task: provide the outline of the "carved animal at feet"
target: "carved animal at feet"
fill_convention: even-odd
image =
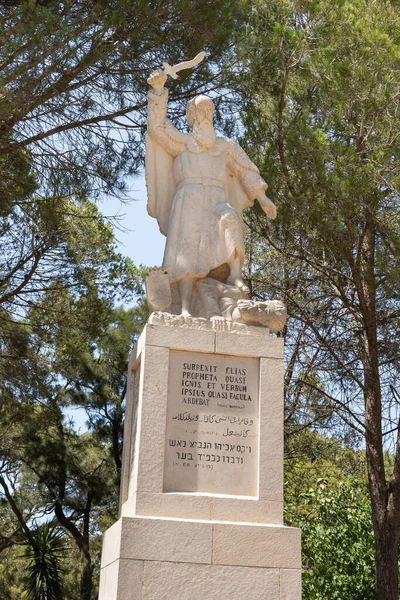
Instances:
[[[232,319],[237,322],[249,325],[263,326],[268,327],[271,333],[275,333],[281,330],[285,326],[287,318],[287,309],[281,301],[276,300],[261,302],[245,299],[239,299],[232,313]]]

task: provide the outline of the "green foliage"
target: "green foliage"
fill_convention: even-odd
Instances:
[[[400,511],[398,433],[398,394],[393,383],[399,379],[398,343],[400,331],[400,231],[399,224],[400,150],[399,99],[400,21],[397,2],[385,1],[276,0],[253,3],[243,61],[240,84],[245,100],[241,104],[244,126],[243,139],[271,189],[271,197],[278,205],[278,222],[270,224],[257,209],[247,216],[253,233],[249,245],[248,275],[255,296],[281,295],[288,307],[289,319],[286,338],[286,435],[311,425],[343,439],[352,435],[365,446],[376,551],[376,598],[394,598],[397,593],[397,547]],[[337,592],[331,589],[328,597],[371,597],[373,587],[344,592],[338,579]],[[386,459],[385,449],[393,453],[392,467]],[[344,498],[351,502],[351,493],[343,489]],[[361,558],[361,572],[367,571]]]
[[[392,384],[399,376],[396,344],[392,343],[400,334],[399,285],[400,228],[398,224],[400,171],[398,158],[400,147],[398,79],[400,53],[399,14],[395,3],[359,0],[348,2],[286,0],[282,2],[254,3],[245,47],[242,51],[247,69],[240,72],[240,85],[245,100],[241,103],[245,132],[243,140],[270,186],[271,196],[279,206],[277,223],[268,223],[261,211],[252,210],[247,217],[252,232],[248,248],[248,278],[254,295],[261,298],[270,295],[283,297],[290,315],[287,333],[287,414],[297,427],[320,417],[326,426],[339,426],[338,416],[363,436],[364,432],[363,378],[367,364],[366,350],[375,338],[375,379],[379,380],[384,418],[382,425],[385,433],[397,428],[397,419],[389,408],[399,400]],[[366,239],[370,240],[370,257],[366,256]]]
[[[79,558],[69,558],[68,591],[71,598],[89,599],[93,589],[92,572],[91,537],[95,540],[103,523],[115,520],[117,503],[128,352],[146,317],[145,305],[127,311],[113,308],[117,299],[130,300],[142,291],[142,271],[117,252],[113,231],[94,204],[83,196],[72,198],[41,197],[35,193],[28,168],[29,183],[24,184],[20,197],[14,194],[0,218],[0,244],[3,260],[0,276],[0,317],[2,326],[0,336],[0,451],[2,458],[0,474],[0,490],[2,533],[0,548],[4,553],[2,564],[5,568],[0,582],[14,600],[12,589],[19,590],[20,575],[8,566],[13,545],[22,541],[32,520],[51,515],[56,518],[74,542]],[[66,410],[77,409],[87,412],[91,432],[80,434],[65,418]],[[93,399],[86,401],[84,391],[90,385]],[[95,542],[95,562],[100,551]]]
[[[145,130],[146,80],[151,70],[160,67],[164,60],[175,62],[196,55],[201,47],[207,51],[210,62],[191,72],[185,72],[172,96],[180,101],[200,86],[214,86],[216,76],[221,67],[221,55],[228,46],[234,28],[238,26],[237,17],[240,3],[235,0],[127,0],[95,1],[77,0],[35,2],[24,0],[0,4],[0,155],[11,156],[24,147],[33,159],[32,167],[43,187],[59,196],[81,193],[97,196],[103,192],[115,192],[120,195],[125,189],[125,177],[139,171],[143,157],[142,137]],[[223,86],[224,80],[219,77],[218,83]]]
[[[285,523],[290,526],[301,527],[302,534],[303,600],[345,599],[365,600],[374,598],[374,541],[364,452],[355,450],[351,445],[344,445],[331,437],[323,437],[307,428],[299,434],[291,436],[287,448],[285,464]]]
[[[128,352],[148,315],[145,302],[130,310],[115,308],[118,302],[128,302],[142,293],[142,271],[117,252],[113,229],[92,201],[107,193],[124,197],[127,177],[138,172],[142,164],[148,74],[165,60],[172,63],[194,56],[202,47],[210,58],[197,69],[182,74],[178,87],[172,85],[171,95],[175,108],[173,119],[183,116],[183,104],[194,91],[224,84],[221,55],[227,52],[241,3],[231,0],[92,1],[21,0],[0,3],[0,256],[0,449],[0,500],[1,538],[0,589],[11,599],[23,597],[17,574],[9,567],[15,544],[21,544],[38,518],[58,522],[75,550],[62,559],[69,569],[64,578],[65,596],[88,600],[97,593],[92,577],[98,565],[100,532],[115,519],[121,463],[121,447]],[[33,546],[32,578],[39,589],[37,570],[44,569],[41,597],[47,597],[51,572],[51,534],[43,532]],[[88,419],[83,433],[65,416],[75,410]]]
[[[24,580],[26,563],[21,558],[21,550],[19,545],[13,545],[2,551],[0,563],[0,597],[4,600],[19,600],[24,599],[25,591],[25,584]],[[3,519],[1,519],[1,524],[3,528]]]
[[[53,527],[48,523],[44,523],[31,533],[29,543],[26,547],[24,553],[27,560],[27,596],[28,600],[59,600],[63,597],[61,579],[63,571],[62,563],[65,555],[66,549],[63,532],[59,529]]]
[[[21,151],[8,155],[4,155],[0,156],[0,171],[1,175],[0,186],[0,218],[5,217],[10,211],[12,206],[16,204],[23,203],[37,188],[36,180],[31,170],[31,163],[27,154]]]
[[[44,300],[46,320],[35,305],[28,316],[30,325],[29,368],[24,371],[24,378],[16,377],[2,397],[0,408],[0,450],[2,457],[2,472],[7,478],[0,477],[0,497],[4,511],[0,516],[6,549],[25,537],[21,527],[21,520],[29,527],[30,520],[47,515],[57,519],[76,547],[62,560],[66,570],[65,578],[70,598],[89,598],[95,591],[97,583],[91,579],[94,570],[97,578],[101,547],[101,532],[115,522],[117,513],[122,446],[122,436],[128,355],[147,315],[143,306],[130,310],[106,308],[99,312],[96,301],[92,307],[66,295],[68,302],[61,310],[51,311]],[[78,409],[86,414],[88,430],[80,432],[64,414]],[[0,581],[12,580],[13,574],[7,562],[8,550],[0,562],[6,567]],[[10,506],[9,496],[15,504]]]
[[[302,531],[303,591],[304,600],[341,600],[346,597],[355,600],[372,600],[374,596],[374,540],[372,528],[370,503],[367,484],[356,481],[341,482],[334,488],[323,480],[318,480],[316,485],[303,492],[300,496],[288,500],[296,503],[296,519],[287,523],[300,527]]]
[[[398,102],[397,77],[400,57],[399,14],[392,2],[367,2],[363,0],[348,2],[315,2],[286,0],[285,2],[255,3],[250,41],[257,49],[255,56],[251,55],[243,84],[252,88],[249,97],[258,99],[248,104],[244,115],[254,153],[280,203],[280,227],[288,236],[293,222],[297,225],[292,235],[304,234],[305,243],[313,228],[325,232],[325,243],[332,246],[341,241],[350,242],[356,232],[365,198],[380,191],[376,208],[383,219],[387,213],[387,197],[398,188],[399,174],[393,160],[399,151],[396,114]],[[349,232],[344,210],[352,221]]]

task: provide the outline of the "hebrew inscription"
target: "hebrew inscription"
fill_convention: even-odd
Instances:
[[[168,384],[168,403],[164,471],[164,491],[191,492],[240,496],[258,496],[259,398],[259,359],[186,352],[171,351]]]

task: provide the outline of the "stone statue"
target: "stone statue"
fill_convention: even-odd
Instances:
[[[186,114],[191,133],[181,132],[166,118],[168,91],[164,86],[167,79],[167,71],[157,70],[149,76],[148,112],[146,150],[146,182],[148,194],[148,213],[157,219],[161,232],[167,237],[162,268],[150,271],[146,282],[148,297],[151,308],[185,316],[234,320],[233,315],[241,314],[237,302],[248,298],[248,290],[242,278],[241,271],[244,259],[244,228],[242,212],[257,200],[269,218],[276,219],[276,207],[265,195],[267,185],[260,176],[258,169],[235,141],[216,136],[213,125],[214,104],[208,96],[200,95],[188,102]],[[231,307],[224,317],[223,298]],[[184,66],[177,65],[175,71],[168,65],[171,75]],[[193,62],[202,60],[199,54]]]

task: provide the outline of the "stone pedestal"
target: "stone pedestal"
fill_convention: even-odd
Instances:
[[[130,358],[123,456],[120,519],[104,535],[99,600],[199,600],[301,600],[300,530],[283,526],[283,340],[270,336],[267,329],[153,313]]]

